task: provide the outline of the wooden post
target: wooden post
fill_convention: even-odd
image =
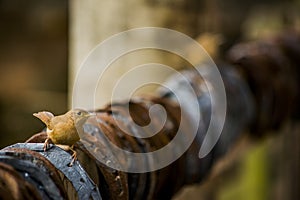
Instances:
[[[85,1],[75,0],[70,2],[70,28],[69,34],[70,38],[69,65],[69,107],[71,107],[72,101],[72,93],[74,81],[82,63],[86,57],[95,46],[114,34],[134,28],[147,27],[163,27],[173,29],[184,33],[192,37],[197,35],[197,18],[200,5],[193,0],[186,3],[180,0],[173,1],[155,2],[148,0],[141,0],[121,1],[113,0],[109,1],[101,0],[89,0]],[[121,75],[125,73],[130,69],[138,65],[153,62],[165,64],[171,67],[178,68],[182,67],[182,61],[178,63],[179,57],[157,51],[138,51],[128,55],[124,56],[112,64],[103,80],[99,85],[99,89],[96,94],[97,108],[109,102],[111,95],[112,88]],[[164,80],[170,75],[160,71],[152,73],[160,80]],[[142,88],[140,92],[152,91],[157,87],[149,87],[147,88]],[[134,82],[143,77],[137,77],[137,80],[131,80]]]

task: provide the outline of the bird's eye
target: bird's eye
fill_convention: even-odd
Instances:
[[[78,113],[77,111],[77,115],[81,115],[82,113],[80,110]]]

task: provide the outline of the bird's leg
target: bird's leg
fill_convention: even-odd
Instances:
[[[51,139],[47,137],[47,138],[44,143],[43,150],[46,151],[47,151],[47,150],[49,146],[49,144]]]
[[[56,145],[66,151],[71,151],[72,153],[72,160],[69,165],[71,167],[73,165],[77,158],[77,152],[73,149],[74,147],[74,145],[70,146],[66,145]]]
[[[72,156],[72,160],[70,164],[68,165],[71,167],[73,165],[77,158],[77,152],[73,149],[74,145],[73,144],[70,148],[70,149],[73,153]]]

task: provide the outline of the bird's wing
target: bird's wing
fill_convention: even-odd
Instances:
[[[51,125],[50,121],[51,123],[51,119],[55,116],[50,112],[44,111],[36,113],[33,114],[33,115],[38,118],[44,123],[45,123],[48,128],[51,129],[52,129]]]
[[[78,136],[77,135],[77,131],[74,125],[74,123],[72,119],[64,116],[55,116],[51,121],[50,126],[53,127],[53,133],[50,134],[50,137],[53,143],[56,144],[68,145],[70,146],[72,145],[79,140]]]

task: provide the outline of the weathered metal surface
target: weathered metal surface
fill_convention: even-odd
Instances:
[[[71,183],[74,190],[74,192],[72,188],[67,188],[68,194],[70,199],[78,198],[79,199],[101,199],[101,196],[99,192],[97,187],[89,177],[85,171],[81,166],[77,160],[71,168],[69,165],[72,160],[70,154],[55,145],[51,145],[49,149],[46,151],[43,150],[43,143],[19,143],[8,147],[7,147],[1,151],[8,155],[10,150],[13,154],[15,149],[26,149],[37,152],[42,155],[51,162],[51,163],[56,169],[60,171],[65,178],[61,178],[66,186],[66,179]],[[62,199],[60,193],[54,187],[56,183],[50,183],[51,179],[47,177],[39,175],[34,174],[34,177],[42,178],[38,181],[41,182],[44,188],[50,188],[46,190],[49,194],[50,192],[49,197],[56,199]],[[31,173],[35,173],[37,171],[33,170],[36,167],[30,163],[30,162],[35,163],[37,162],[33,156],[27,153],[23,158],[30,158],[34,160],[32,160],[24,165],[21,164],[26,161],[19,159],[14,159],[8,160],[4,157],[0,157],[2,162],[6,162],[13,163],[18,162],[17,168],[20,170],[23,170],[18,168],[19,166],[23,166],[29,170],[32,170]],[[73,192],[69,192],[70,189]],[[76,196],[72,195],[76,194]]]
[[[55,182],[51,177],[52,169],[45,167],[48,165],[45,162],[32,155],[27,151],[19,151],[15,149],[9,148],[0,151],[0,160],[1,162],[11,166],[20,174],[25,181],[29,183],[36,188],[40,195],[42,199],[65,199],[62,197],[66,197],[65,191],[60,190],[59,186],[60,186],[59,182]]]

